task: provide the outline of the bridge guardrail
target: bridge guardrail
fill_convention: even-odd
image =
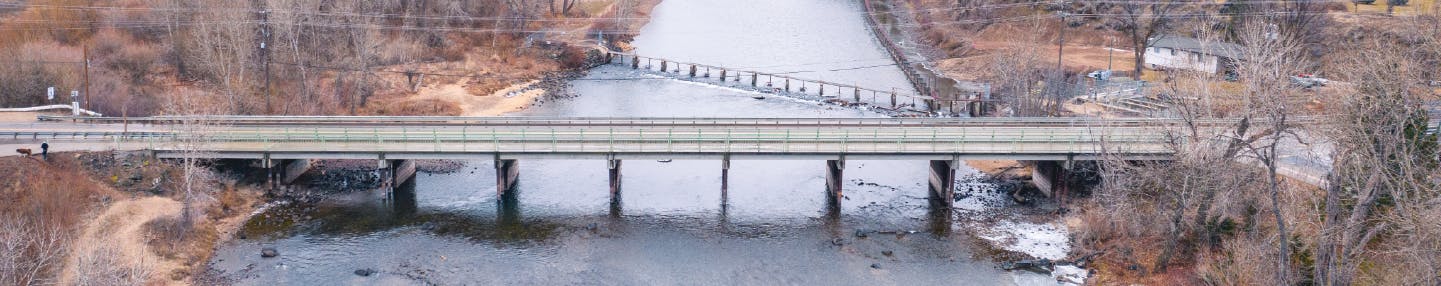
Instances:
[[[485,151],[506,152],[734,152],[742,153],[787,152],[919,152],[957,153],[978,151],[1013,153],[1100,153],[1106,144],[1152,154],[1168,152],[1169,137],[1149,132],[1118,133],[1066,130],[1050,128],[991,130],[959,128],[929,129],[888,128],[815,130],[775,129],[712,129],[690,128],[643,129],[631,128],[526,128],[520,129],[476,128],[413,130],[409,128],[368,129],[333,127],[291,128],[226,127],[203,131],[129,132],[0,132],[0,138],[99,139],[117,142],[141,142],[153,149],[178,150],[213,145],[216,150],[228,148],[271,151],[278,145],[296,143],[346,148],[362,145],[377,149],[388,146],[398,148],[421,148],[467,152]]]

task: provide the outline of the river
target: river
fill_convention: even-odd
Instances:
[[[1016,285],[1055,281],[1044,275],[1002,271],[981,249],[987,244],[948,215],[932,216],[926,202],[927,161],[859,161],[847,163],[845,197],[837,212],[826,207],[823,161],[732,161],[727,206],[722,205],[719,161],[626,161],[621,205],[611,208],[604,161],[521,160],[517,203],[498,207],[492,161],[469,162],[457,172],[419,174],[400,205],[375,192],[342,190],[315,205],[278,205],[259,213],[242,232],[246,238],[221,243],[209,271],[223,281],[243,285],[333,285],[337,284],[450,285],[735,285],[803,284],[808,285]],[[870,35],[858,2],[819,0],[671,1],[660,4],[633,44],[642,55],[773,72],[794,72],[797,76],[873,87],[909,89],[905,79]],[[756,93],[675,80],[647,78],[622,66],[604,66],[571,83],[577,97],[553,101],[515,114],[527,116],[779,117],[879,117],[875,113],[776,97],[757,100]],[[258,254],[263,246],[279,249],[279,258],[261,258]],[[904,231],[899,234],[856,235],[857,231]],[[355,275],[357,269],[375,269],[373,276]],[[985,183],[963,182],[970,188],[986,189]]]

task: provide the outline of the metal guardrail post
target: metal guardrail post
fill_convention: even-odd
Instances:
[[[791,152],[789,145],[790,137],[790,131],[788,128],[785,133],[785,137],[783,139],[784,152],[788,153]]]
[[[906,146],[902,143],[908,138],[908,130],[906,129],[902,129],[903,133],[901,137],[897,140],[897,144],[900,150],[900,151],[904,152],[906,150]]]

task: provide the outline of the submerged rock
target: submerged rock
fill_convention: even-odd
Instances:
[[[368,277],[378,272],[375,269],[363,268],[362,269],[358,269],[354,271],[354,275],[355,274],[359,276]]]
[[[265,258],[269,258],[278,256],[279,255],[278,251],[274,248],[270,247],[266,247],[261,250],[261,257]]]

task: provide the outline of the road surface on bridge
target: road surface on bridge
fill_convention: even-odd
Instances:
[[[598,158],[621,159],[644,158],[704,159],[725,156],[740,159],[825,158],[902,160],[931,159],[1095,160],[1107,155],[1120,159],[1166,159],[1173,147],[1164,127],[1175,121],[1148,119],[1023,119],[847,118],[843,119],[709,118],[565,118],[365,117],[229,117],[133,118],[128,126],[104,118],[78,123],[63,121],[0,124],[0,139],[12,144],[31,144],[45,139],[62,145],[81,144],[93,149],[104,144],[115,150],[152,150],[162,157],[356,159],[384,157],[389,159]]]

